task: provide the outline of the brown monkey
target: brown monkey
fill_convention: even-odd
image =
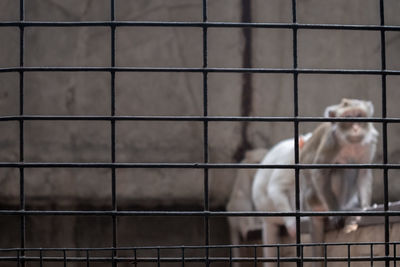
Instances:
[[[351,170],[347,169],[307,169],[300,172],[301,202],[303,210],[316,211],[343,210],[360,208],[365,210],[370,204],[371,198],[372,172],[368,169]],[[326,164],[335,163],[346,164],[371,163],[375,153],[378,134],[372,123],[368,122],[325,122],[318,126],[309,137],[305,138],[304,146],[300,150],[300,163],[307,164]],[[252,188],[253,201],[257,210],[262,211],[294,211],[295,205],[294,170],[286,169],[260,169],[256,173]],[[339,104],[327,107],[325,111],[325,117],[370,117],[374,114],[372,102],[353,99],[343,99]],[[279,243],[278,226],[284,224],[290,236],[294,238],[296,230],[294,217],[268,217],[263,220],[263,242],[267,244],[274,244]],[[294,143],[292,138],[281,142],[271,149],[261,164],[294,164]],[[324,218],[312,216],[310,226],[311,239],[313,243],[321,243],[324,239]],[[313,256],[322,256],[322,248],[313,246]],[[275,256],[275,250],[264,249],[265,256]],[[331,219],[338,225],[341,219],[336,217]],[[315,262],[313,266],[319,266],[323,263]],[[266,266],[276,266],[273,264],[266,264]]]

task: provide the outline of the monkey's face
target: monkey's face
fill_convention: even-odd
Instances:
[[[357,143],[362,142],[368,131],[368,122],[337,122],[338,127],[343,134],[346,140],[351,143]],[[349,107],[345,108],[336,113],[341,117],[347,117],[352,118],[363,117],[367,117],[367,113],[365,110],[358,108],[353,108]]]
[[[327,107],[325,111],[325,117],[341,117],[346,118],[369,117],[373,115],[373,104],[369,101],[360,100],[356,99],[348,99],[344,98],[339,104]],[[338,131],[336,131],[337,136],[342,140],[346,142],[353,143],[360,143],[368,136],[370,123],[366,122],[348,122],[335,122],[333,123]]]
[[[344,122],[346,123],[338,123],[338,125],[342,132],[346,140],[351,143],[358,143],[362,142],[368,131],[367,127],[368,127],[367,123],[356,123],[358,122],[352,123],[348,122],[350,123]]]

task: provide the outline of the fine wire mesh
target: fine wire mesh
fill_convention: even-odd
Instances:
[[[144,262],[156,263],[158,267],[163,263],[174,263],[178,266],[184,266],[188,263],[203,263],[208,266],[216,262],[229,263],[229,267],[234,262],[252,262],[256,263],[266,261],[293,262],[300,266],[305,262],[320,260],[324,262],[347,262],[349,267],[355,261],[368,263],[385,262],[385,266],[396,266],[397,258],[396,249],[399,242],[389,242],[389,216],[400,216],[400,211],[389,211],[388,191],[388,169],[400,169],[400,164],[388,164],[387,153],[387,124],[400,122],[400,118],[388,118],[386,110],[386,79],[388,75],[400,75],[400,70],[386,70],[385,32],[389,31],[400,32],[400,26],[385,26],[384,13],[384,0],[379,0],[380,25],[297,24],[296,0],[292,0],[292,23],[209,22],[207,16],[207,0],[202,0],[202,22],[194,22],[118,21],[115,15],[115,0],[110,0],[110,19],[106,21],[57,22],[53,21],[25,21],[25,0],[20,0],[19,21],[10,21],[0,22],[0,27],[12,27],[19,28],[20,41],[19,46],[19,67],[0,67],[0,72],[19,73],[19,116],[1,116],[0,121],[17,121],[19,125],[19,162],[0,162],[0,168],[19,168],[20,186],[19,210],[0,210],[0,216],[15,215],[20,217],[20,247],[12,249],[0,249],[0,262],[15,262],[18,267],[30,262],[38,263],[40,267],[52,262],[61,262],[65,267],[71,262],[78,262],[86,264],[101,262],[110,263],[114,266],[121,262],[128,262],[136,266]],[[299,173],[301,169],[320,168],[333,168],[331,164],[300,164],[298,146],[299,122],[346,121],[369,121],[382,124],[383,164],[335,164],[334,168],[370,168],[383,170],[384,192],[384,211],[345,211],[311,212],[300,211]],[[119,72],[182,72],[201,73],[203,78],[203,116],[117,116],[115,112],[115,75]],[[290,168],[295,170],[296,192],[296,210],[290,213],[280,212],[241,212],[211,211],[209,207],[209,170],[222,168],[250,168]],[[26,115],[24,111],[24,73],[29,72],[90,72],[109,72],[111,76],[110,88],[111,104],[110,116],[74,116]],[[116,191],[116,168],[185,168],[202,169],[204,182],[204,202],[202,211],[126,211],[118,210]],[[293,117],[252,117],[208,116],[208,73],[284,73],[293,75]],[[117,121],[197,121],[203,123],[203,163],[116,163],[116,129],[115,125]],[[236,121],[265,122],[294,122],[295,162],[291,165],[271,165],[249,164],[209,163],[208,122],[218,122]],[[382,88],[382,118],[360,118],[356,119],[309,117],[299,117],[298,106],[298,76],[309,74],[380,75]],[[27,210],[25,203],[24,172],[26,168],[107,168],[111,169],[111,210]],[[111,163],[50,162],[24,162],[24,121],[103,121],[110,122],[111,140]],[[201,68],[164,67],[117,67],[115,63],[117,27],[190,27],[201,28],[203,37],[202,52],[203,61]],[[53,27],[57,28],[72,27],[105,27],[111,28],[111,61],[109,67],[24,67],[24,29],[30,27]],[[208,63],[208,32],[209,28],[259,28],[292,30],[293,46],[293,68],[209,68]],[[380,70],[320,69],[306,69],[298,68],[297,33],[298,29],[380,31],[381,53],[381,66]],[[95,216],[108,216],[112,218],[112,243],[109,248],[26,248],[26,216],[65,216],[72,215]],[[277,259],[264,258],[256,250],[269,245],[210,245],[209,219],[213,217],[241,216],[295,216],[297,229],[296,244],[273,245],[277,250]],[[196,216],[204,219],[204,246],[119,247],[117,237],[117,218],[123,216]],[[300,230],[300,217],[305,216],[322,216],[348,215],[365,216],[384,216],[385,242],[308,244],[301,243]],[[316,259],[304,256],[304,248],[323,244],[324,250],[324,259]],[[232,257],[232,248],[245,247],[254,249],[254,256],[236,258]],[[330,257],[327,252],[328,246],[347,246],[347,254],[340,257]],[[370,246],[369,256],[351,257],[351,247]],[[281,257],[281,247],[296,247],[296,257]],[[385,246],[385,255],[377,257],[373,254],[375,246]],[[176,250],[180,257],[166,257],[161,254],[163,250]],[[220,249],[227,250],[229,256],[211,256],[211,252]],[[200,250],[204,256],[198,257],[188,256],[187,250]],[[151,251],[153,256],[138,256],[139,251]]]

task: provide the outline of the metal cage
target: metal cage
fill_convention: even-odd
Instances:
[[[69,22],[45,21],[25,21],[25,0],[20,0],[19,21],[1,21],[0,27],[12,27],[19,32],[19,67],[0,67],[0,73],[15,73],[19,74],[19,116],[1,116],[0,121],[14,121],[19,123],[19,162],[0,162],[0,168],[14,168],[19,170],[20,188],[19,210],[0,210],[0,216],[20,216],[20,248],[0,248],[0,262],[20,266],[49,266],[56,263],[60,266],[67,266],[72,262],[78,262],[84,266],[91,266],[101,262],[116,266],[124,261],[139,267],[141,263],[152,263],[160,266],[166,263],[172,263],[176,266],[184,266],[190,263],[199,263],[209,266],[218,261],[230,266],[235,262],[257,263],[266,261],[291,262],[300,266],[305,262],[320,260],[326,263],[337,261],[349,263],[356,261],[372,265],[376,262],[384,262],[386,266],[396,266],[398,242],[390,242],[389,233],[389,217],[400,215],[399,211],[389,210],[388,185],[388,170],[400,168],[399,164],[389,164],[387,156],[387,124],[400,122],[400,118],[388,118],[386,110],[387,105],[386,78],[391,75],[400,75],[400,70],[390,70],[386,68],[385,36],[388,31],[399,32],[400,26],[385,25],[384,0],[379,1],[380,25],[301,24],[297,22],[296,0],[292,0],[292,18],[290,23],[216,22],[208,22],[208,0],[202,0],[202,21],[194,22],[119,21],[115,15],[115,0],[110,0],[109,21],[73,21]],[[297,229],[301,230],[300,218],[306,216],[326,216],[345,215],[378,216],[384,217],[384,242],[303,244],[298,230],[296,244],[274,245],[278,253],[278,259],[263,258],[259,249],[267,245],[210,245],[209,219],[214,217],[245,216],[284,216],[296,216]],[[116,72],[183,72],[198,73],[202,75],[203,112],[202,116],[116,116],[115,89]],[[243,169],[272,168],[291,168],[295,170],[296,186],[296,211],[290,213],[274,212],[241,212],[211,211],[209,205],[209,170],[223,168]],[[102,72],[111,74],[109,89],[111,109],[108,116],[73,116],[29,115],[24,113],[24,75],[28,72]],[[190,168],[203,170],[204,190],[203,211],[144,211],[136,210],[122,211],[117,208],[116,177],[116,170],[122,168]],[[209,116],[208,107],[208,73],[281,73],[293,75],[293,115],[288,117],[259,117]],[[334,212],[300,212],[299,187],[299,173],[302,168],[371,168],[383,170],[384,186],[384,207],[382,211]],[[299,122],[341,121],[345,120],[369,121],[381,124],[383,131],[383,160],[382,164],[320,165],[299,164],[298,138],[299,134]],[[203,162],[183,163],[116,163],[116,124],[120,121],[193,121],[203,123]],[[105,168],[111,170],[111,180],[112,208],[108,210],[30,210],[26,208],[24,181],[24,173],[27,168]],[[381,77],[382,118],[345,119],[314,117],[300,117],[298,110],[298,76],[310,74],[376,75]],[[209,122],[292,122],[294,126],[295,154],[295,164],[287,166],[274,165],[219,163],[209,163]],[[26,162],[24,158],[24,126],[27,121],[103,121],[108,122],[111,135],[111,161],[107,163],[51,162]],[[139,27],[193,27],[202,29],[202,68],[173,67],[116,67],[116,29],[122,27]],[[54,27],[62,30],[69,27],[110,27],[110,55],[111,61],[108,67],[26,67],[24,63],[25,29],[34,27]],[[241,28],[248,29],[261,28],[290,30],[292,34],[292,46],[293,66],[289,68],[217,68],[208,66],[208,32],[209,28]],[[380,33],[381,53],[381,68],[376,70],[348,69],[304,69],[298,67],[298,33],[299,29],[307,29],[356,31],[372,31]],[[109,248],[26,248],[26,216],[109,216],[112,220],[112,243]],[[197,246],[120,247],[117,241],[117,218],[123,216],[196,216],[204,219],[204,245]],[[320,259],[303,256],[303,249],[314,245],[320,245],[325,248],[325,257]],[[342,257],[330,257],[326,252],[328,246],[345,246],[348,253]],[[367,257],[353,257],[350,249],[358,246],[366,246],[370,248],[371,254]],[[245,247],[254,251],[254,256],[236,258],[232,256],[232,250],[239,247]],[[279,257],[281,247],[293,247],[296,252],[296,257]],[[385,256],[373,257],[373,251],[376,246],[384,246]],[[176,256],[162,256],[165,250],[172,251]],[[213,256],[215,251],[224,251],[226,256]],[[140,255],[143,250],[147,252],[150,256]],[[190,256],[193,251],[202,256]]]

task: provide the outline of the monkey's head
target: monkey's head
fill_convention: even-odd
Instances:
[[[343,99],[339,104],[330,106],[326,108],[325,113],[325,117],[350,117],[354,118],[359,117],[372,117],[374,110],[373,104],[369,101],[360,100],[354,99]],[[371,131],[370,129],[371,123],[367,122],[334,122],[333,125],[338,137],[345,141],[352,143],[358,143],[363,141]]]

